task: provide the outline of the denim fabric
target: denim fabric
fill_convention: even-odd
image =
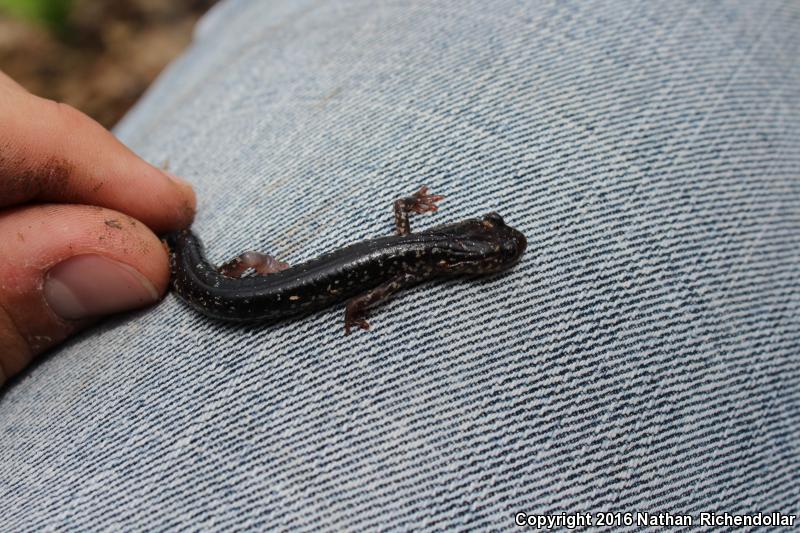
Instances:
[[[0,402],[0,528],[10,530],[77,529],[511,529],[516,512],[800,512],[800,3],[796,1],[520,1],[243,1],[224,2],[200,25],[194,46],[164,74],[116,132],[142,156],[194,181],[200,199],[195,227],[215,262],[247,249],[266,250],[294,263],[353,241],[392,232],[391,200],[424,184],[447,197],[438,214],[412,220],[417,229],[497,210],[530,238],[523,262],[506,276],[429,283],[403,293],[372,314],[373,331],[343,336],[343,307],[260,328],[233,326],[204,319],[170,295],[155,308],[109,320],[58,349],[5,391]]]

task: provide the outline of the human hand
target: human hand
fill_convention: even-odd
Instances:
[[[36,355],[56,345],[101,316],[154,303],[165,293],[169,278],[168,257],[156,233],[188,226],[194,215],[195,197],[190,185],[144,162],[92,119],[70,107],[31,95],[0,71],[0,385],[22,370]]]

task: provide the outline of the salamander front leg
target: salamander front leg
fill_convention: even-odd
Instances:
[[[357,326],[365,330],[369,330],[370,326],[366,319],[369,309],[389,299],[393,294],[402,289],[417,283],[422,280],[417,275],[404,273],[381,285],[363,294],[349,300],[346,305],[345,318],[345,335],[349,335],[352,326]]]
[[[396,200],[394,203],[394,212],[397,235],[405,235],[411,232],[408,215],[412,211],[417,213],[434,212],[438,209],[436,202],[441,201],[445,197],[441,195],[431,195],[427,194],[427,186],[422,186],[418,191],[410,196]]]
[[[225,276],[233,278],[240,278],[247,270],[251,268],[261,275],[268,275],[289,268],[288,264],[277,259],[267,254],[251,251],[243,253],[231,260],[218,267],[218,271]]]

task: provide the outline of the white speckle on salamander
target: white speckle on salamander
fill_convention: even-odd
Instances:
[[[298,295],[291,295],[290,297],[289,295],[289,300],[292,301],[297,301],[301,299],[302,298]]]

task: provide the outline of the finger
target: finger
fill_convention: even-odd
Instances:
[[[34,96],[5,83],[0,85],[0,193],[0,207],[16,205],[33,201],[98,205],[125,213],[141,221],[158,233],[188,226],[193,218],[196,201],[191,186],[142,160],[97,123],[82,113],[68,106]]]
[[[20,90],[24,91],[24,88],[20,85],[14,80],[1,71],[0,72],[0,87],[5,87],[10,88],[16,90]]]
[[[36,355],[56,344],[101,316],[154,303],[166,290],[169,277],[167,254],[159,239],[144,225],[121,213],[103,208],[77,205],[50,204],[21,207],[0,212],[0,344],[0,373],[10,377],[19,372]]]

